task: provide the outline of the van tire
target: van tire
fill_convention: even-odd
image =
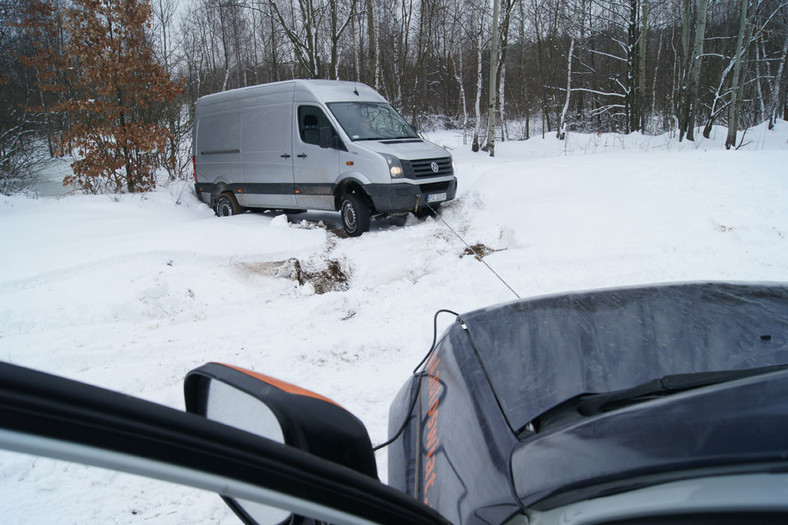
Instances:
[[[226,192],[221,194],[216,200],[214,209],[217,216],[222,217],[241,214],[244,209],[240,206],[232,193]]]
[[[340,211],[343,228],[349,237],[356,237],[369,230],[370,222],[370,208],[363,199],[356,193],[343,195]]]

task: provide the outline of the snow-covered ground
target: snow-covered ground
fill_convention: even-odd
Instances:
[[[374,443],[385,441],[389,403],[431,344],[433,313],[442,307],[461,312],[516,298],[482,263],[464,254],[466,247],[441,220],[377,221],[361,238],[340,238],[338,214],[313,212],[289,217],[263,212],[220,219],[194,196],[189,183],[178,183],[149,194],[112,196],[0,197],[0,359],[182,408],[182,379],[189,370],[211,360],[234,364],[272,375],[331,397],[364,420]],[[788,121],[769,132],[763,125],[745,134],[746,146],[736,152],[724,150],[725,129],[717,129],[712,139],[680,144],[669,137],[570,134],[564,143],[551,137],[497,144],[495,158],[472,153],[456,132],[435,132],[429,138],[453,151],[459,183],[458,199],[444,206],[441,218],[468,243],[493,250],[483,259],[522,297],[565,291],[647,283],[699,280],[788,281]],[[4,452],[0,454],[0,515],[4,524],[161,523],[238,523],[218,497],[189,489],[107,471]],[[320,278],[320,271],[338,263],[348,281]],[[294,280],[296,258],[304,272],[318,276],[303,285]],[[385,480],[386,452],[378,454],[379,469]],[[446,316],[439,320],[440,330],[452,320]]]

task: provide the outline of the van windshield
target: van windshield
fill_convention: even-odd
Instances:
[[[418,138],[418,136],[407,122],[387,103],[367,102],[334,102],[327,105],[351,140],[355,141],[362,140],[373,140],[396,139]]]

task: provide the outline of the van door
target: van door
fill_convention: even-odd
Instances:
[[[244,206],[264,208],[295,208],[296,204],[294,188],[292,146],[293,109],[291,100],[284,102],[245,108],[243,112],[243,143],[242,150],[244,177],[244,197],[237,200]]]
[[[195,128],[196,137],[195,142],[195,160],[201,182],[212,184],[223,183],[233,185],[243,182],[243,174],[241,156],[241,110],[236,111],[224,111],[201,116],[197,120]]]
[[[296,199],[299,208],[334,210],[334,201],[332,193],[333,185],[339,175],[339,149],[335,148],[337,134],[327,117],[319,106],[311,105],[300,105],[297,110],[297,125],[293,135],[294,152],[293,165]],[[331,137],[331,145],[327,147],[320,147],[321,128],[323,133]]]

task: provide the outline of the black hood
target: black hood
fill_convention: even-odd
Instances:
[[[576,396],[627,389],[668,375],[754,368],[788,363],[788,287],[769,285],[742,285],[726,283],[693,283],[573,293],[520,301],[475,311],[461,316],[476,352],[512,430],[517,431],[546,411]]]

